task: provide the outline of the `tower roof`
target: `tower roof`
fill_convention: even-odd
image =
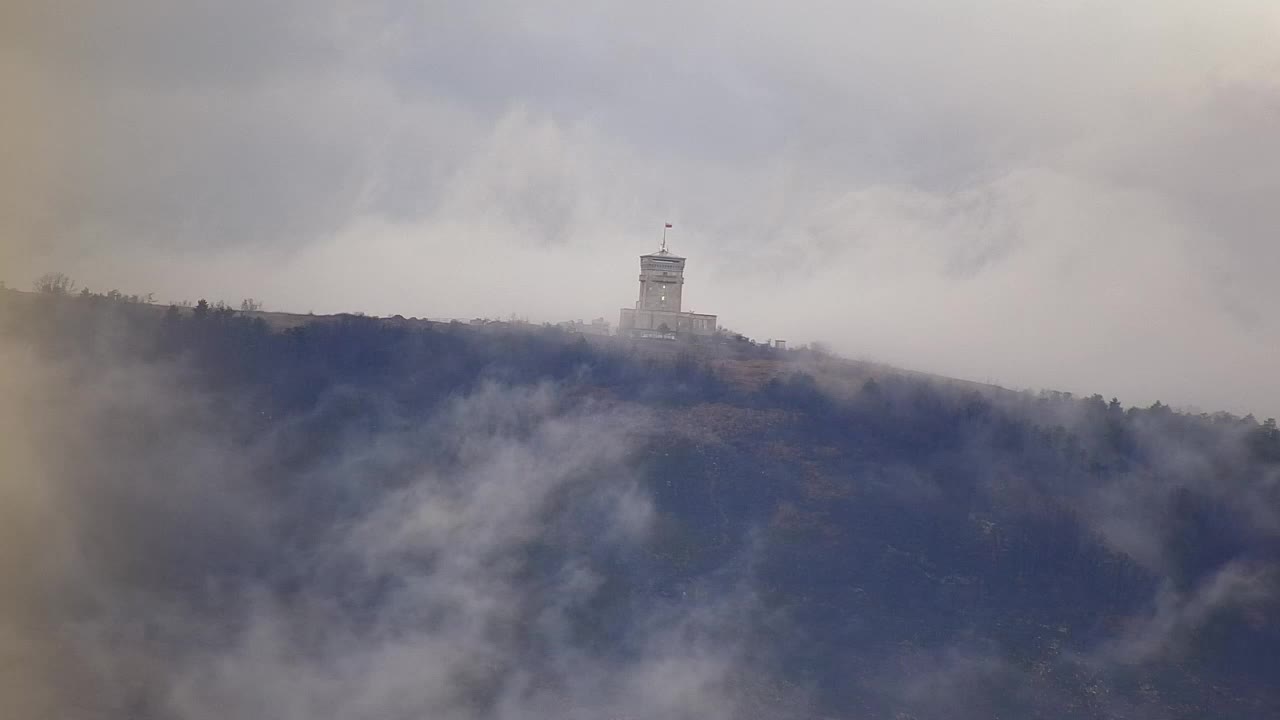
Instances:
[[[674,254],[664,249],[663,249],[640,256],[641,258],[652,257],[659,257],[672,260],[685,260],[686,258]]]

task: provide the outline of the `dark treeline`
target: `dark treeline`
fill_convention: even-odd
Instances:
[[[1280,433],[1273,419],[1179,413],[1162,404],[1129,409],[1114,400],[976,389],[918,376],[883,371],[868,379],[852,364],[794,353],[763,386],[736,382],[692,347],[669,357],[638,351],[626,341],[595,343],[548,327],[487,331],[458,324],[407,325],[356,316],[337,316],[276,332],[254,315],[202,304],[192,309],[96,302],[68,295],[5,302],[0,332],[54,362],[176,367],[190,383],[221,403],[216,416],[244,441],[275,432],[269,477],[304,507],[291,531],[297,543],[317,536],[349,510],[331,487],[311,498],[304,478],[353,447],[432,421],[449,401],[486,387],[557,387],[556,414],[593,404],[635,409],[648,423],[628,461],[655,504],[655,531],[638,553],[603,545],[590,551],[606,570],[592,602],[570,613],[576,628],[622,656],[628,651],[626,627],[641,607],[743,593],[753,597],[749,635],[778,681],[805,698],[810,713],[830,717],[1258,717],[1279,712],[1280,614],[1273,571],[1280,552]],[[585,540],[567,529],[558,541],[534,542],[528,552],[530,593],[557,543]],[[375,470],[399,483],[394,462]],[[283,572],[282,592],[299,579]],[[447,452],[428,443],[414,452]]]

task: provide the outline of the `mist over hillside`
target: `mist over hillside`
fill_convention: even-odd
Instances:
[[[1273,420],[1125,406],[1101,397],[1017,393],[804,353],[737,345],[595,340],[545,327],[488,328],[340,316],[276,330],[250,312],[170,310],[104,299],[0,292],[0,573],[0,692],[7,716],[122,719],[655,718],[1255,718],[1279,715],[1280,434]]]
[[[0,704],[0,720],[1175,720],[1280,718],[1280,312],[1280,72],[1280,1],[868,0],[797,5],[749,0],[544,2],[4,0],[0,3]]]

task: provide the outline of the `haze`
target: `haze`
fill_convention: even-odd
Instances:
[[[843,354],[1015,387],[1042,387],[1270,416],[1280,409],[1273,365],[1280,342],[1280,243],[1280,7],[1273,2],[1026,2],[691,3],[454,3],[226,2],[204,6],[137,0],[49,3],[20,0],[0,8],[0,123],[0,280],[24,289],[45,270],[62,270],[93,289],[156,293],[157,300],[262,298],[269,309],[449,317],[607,318],[634,302],[637,255],[655,248],[664,222],[674,223],[671,247],[689,258],[686,308],[719,314],[721,323],[753,337],[825,342]]]

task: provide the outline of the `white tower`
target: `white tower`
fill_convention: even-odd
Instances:
[[[636,309],[681,312],[683,273],[686,259],[672,254],[664,248],[656,253],[645,255],[640,258],[639,295],[636,305]]]
[[[718,322],[715,315],[682,312],[682,296],[686,258],[675,255],[667,250],[665,237],[668,224],[664,228],[662,244],[659,251],[640,256],[639,294],[634,308],[624,308],[620,310],[619,333],[648,337],[674,338],[677,334],[692,335],[714,335]]]

